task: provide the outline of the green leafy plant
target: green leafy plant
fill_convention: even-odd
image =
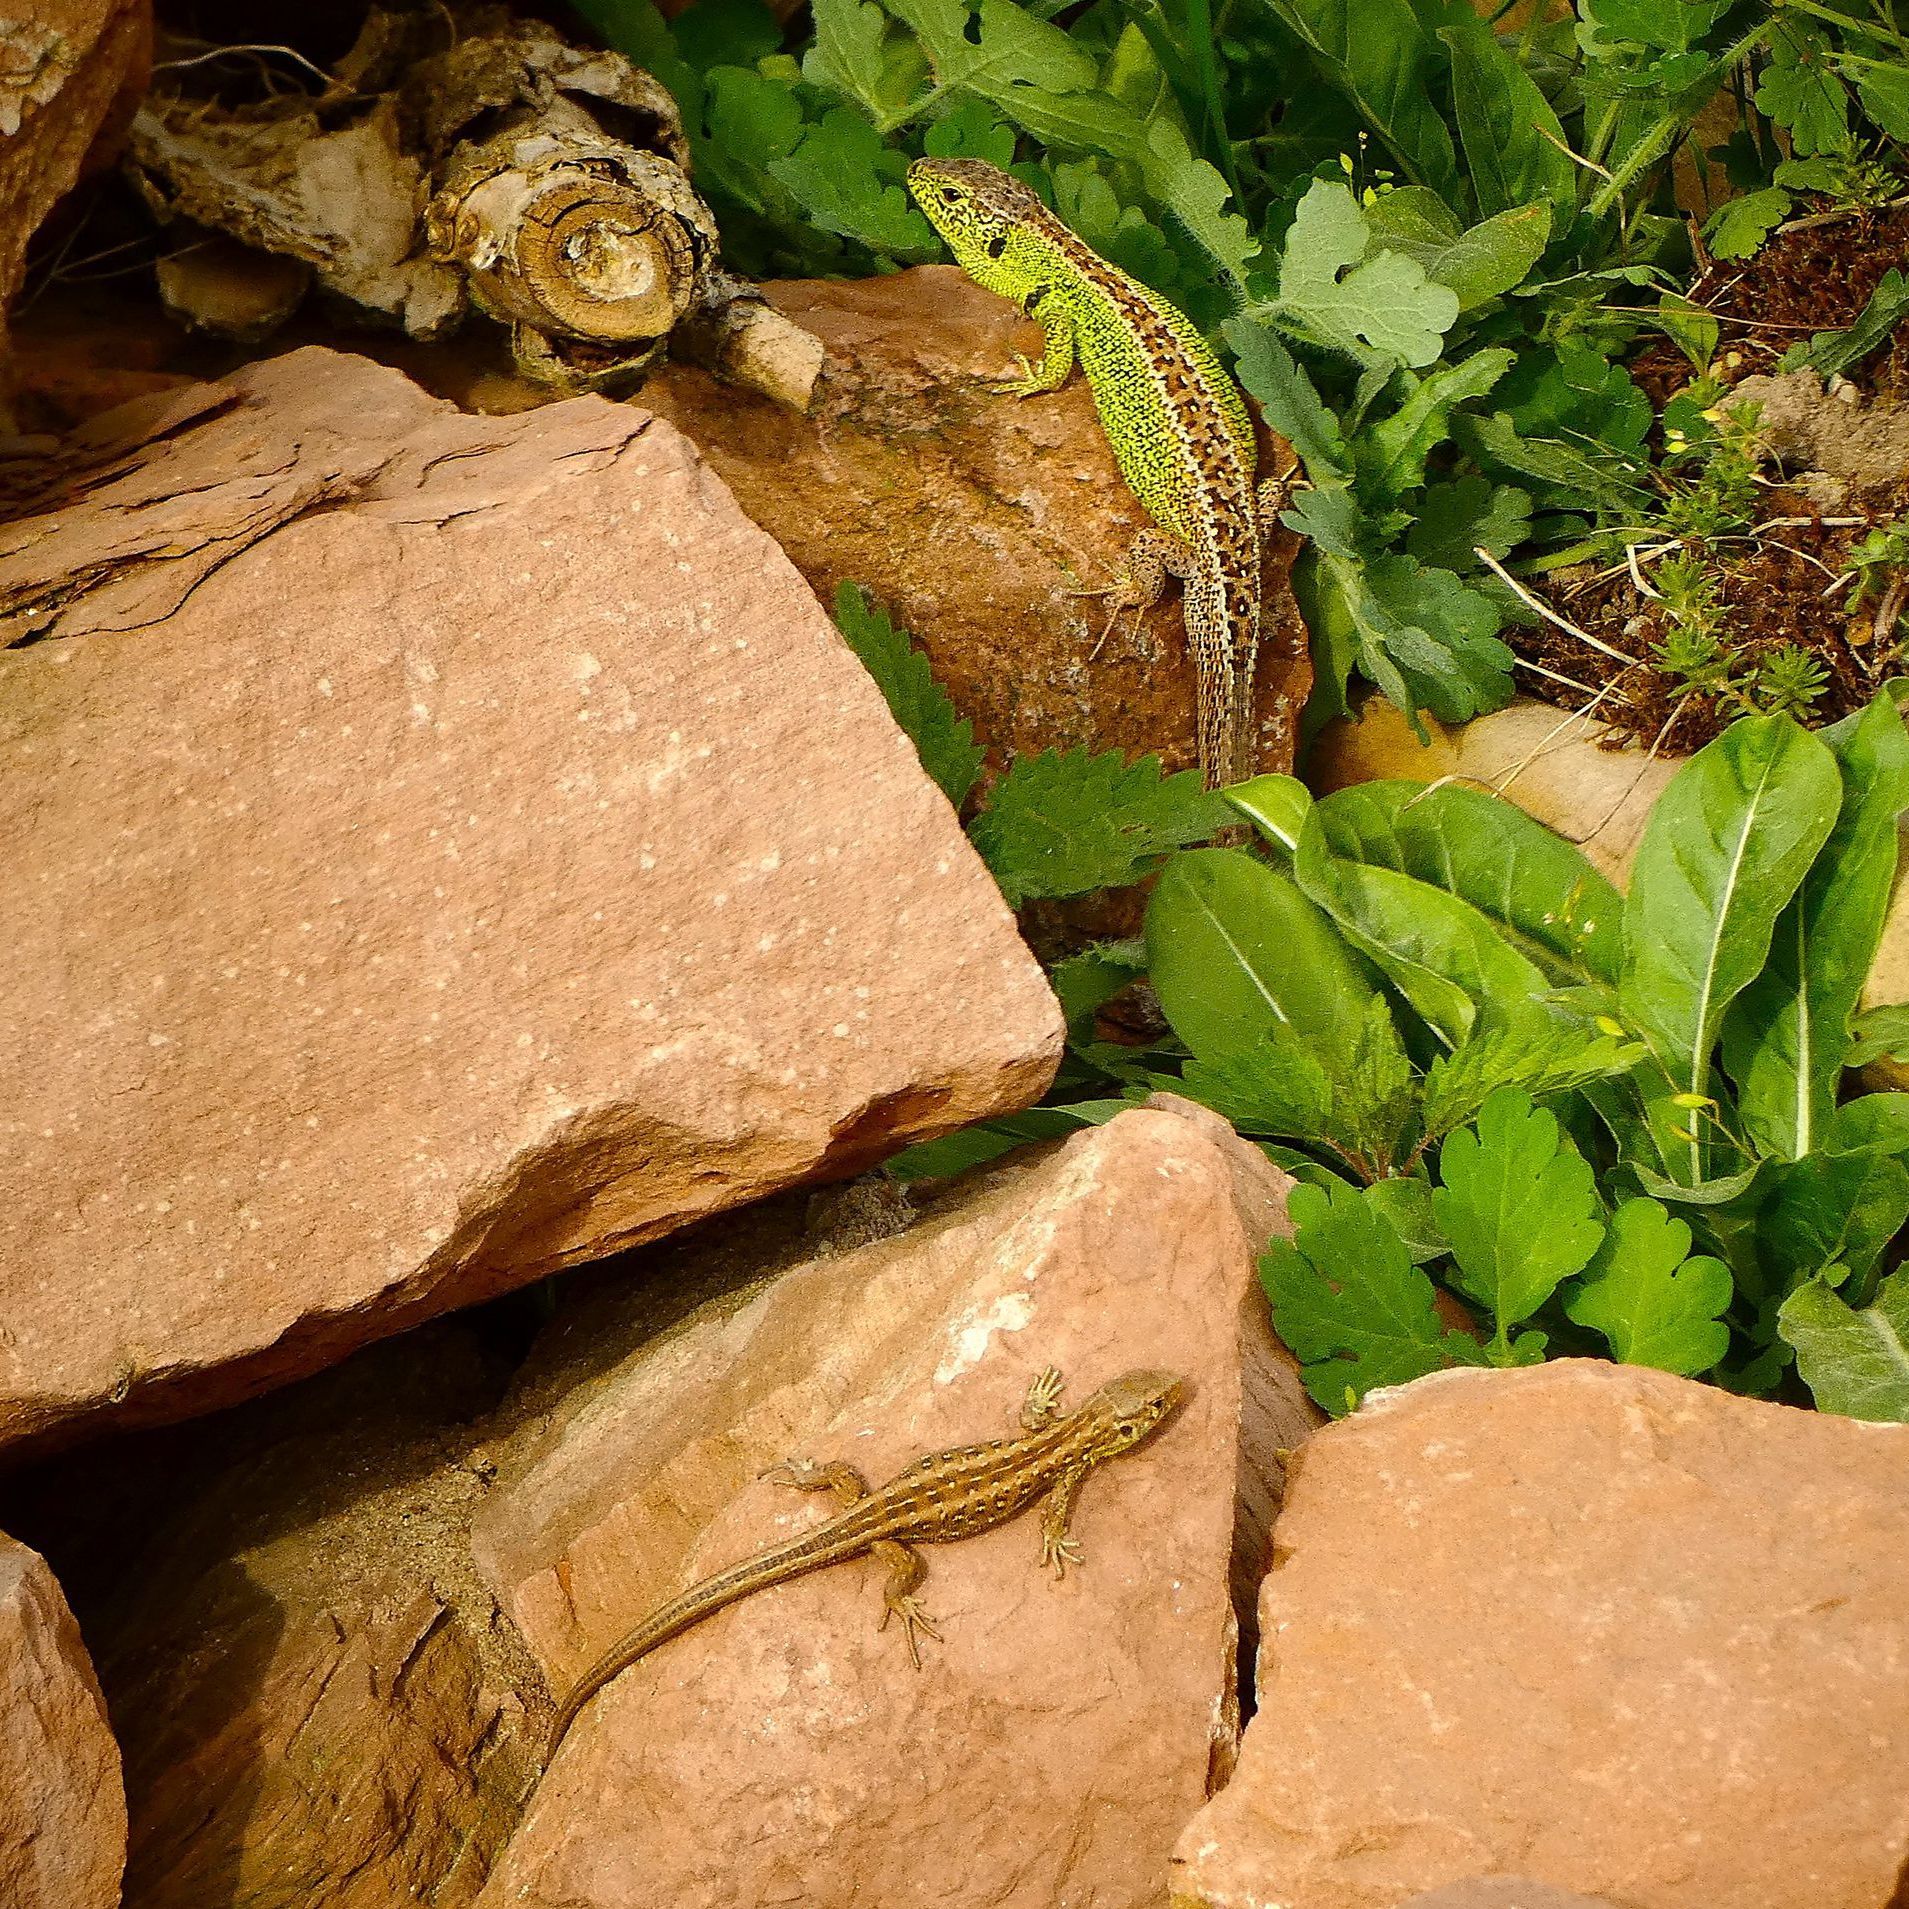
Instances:
[[[1313,802],[1297,784],[1271,777],[1235,793],[1275,860],[1210,848],[1176,856],[1159,878],[1148,914],[1149,975],[1186,1055],[1178,1088],[1225,1113],[1301,1175],[1364,1187],[1414,1270],[1385,1272],[1385,1371],[1396,1372],[1409,1342],[1422,1371],[1452,1362],[1453,1302],[1477,1309],[1480,1357],[1508,1364],[1600,1339],[1615,1355],[1768,1393],[1782,1385],[1800,1319],[1845,1327],[1841,1346],[1867,1345],[1892,1314],[1873,1315],[1889,1245],[1909,1216],[1909,1095],[1837,1100],[1896,867],[1896,815],[1909,804],[1909,735],[1889,697],[1817,736],[1780,713],[1743,719],[1681,769],[1656,804],[1623,899],[1571,848],[1514,810],[1469,790],[1366,783]],[[1299,1306],[1314,1396],[1335,1410],[1367,1384],[1357,1342],[1328,1344],[1318,1284],[1334,1289],[1336,1314],[1364,1302],[1332,1230],[1301,1229],[1265,1269],[1276,1318]],[[1800,1368],[1807,1383],[1836,1386],[1821,1338]],[[1885,1016],[1864,1038],[1899,1039]],[[1437,1331],[1424,1323],[1442,1285]]]
[[[1150,874],[1173,849],[1211,837],[1231,821],[1231,813],[1192,770],[1167,776],[1154,756],[1127,763],[1114,751],[1094,756],[1084,750],[1046,751],[1018,760],[995,782],[970,825],[970,836],[1012,906],[1129,885]],[[833,607],[837,626],[876,682],[898,724],[914,743],[925,770],[958,809],[974,790],[985,754],[906,630],[901,629],[854,584],[839,587]]]

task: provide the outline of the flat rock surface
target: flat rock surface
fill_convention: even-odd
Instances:
[[[1059,1012],[992,884],[870,682],[795,572],[674,430],[639,410],[586,397],[511,419],[465,416],[369,361],[313,349],[258,365],[225,386],[165,394],[91,424],[38,516],[1,530],[0,671],[0,926],[13,971],[0,1032],[0,1443],[100,1410],[159,1417],[224,1403],[424,1317],[1037,1096],[1059,1051]]]
[[[1177,588],[1148,614],[1110,620],[1103,600],[1077,594],[1108,585],[1147,518],[1120,478],[1082,376],[1057,392],[1015,399],[993,387],[1016,372],[1016,352],[1040,357],[1040,330],[1007,301],[980,290],[954,266],[931,266],[858,281],[791,281],[764,287],[777,309],[820,337],[828,351],[822,383],[806,418],[682,363],[658,369],[641,400],[679,425],[817,589],[827,595],[845,579],[866,586],[919,640],[956,703],[998,755],[1078,745],[1160,755],[1176,769],[1195,761],[1192,679]],[[1287,581],[1297,540],[1276,529],[1266,557],[1258,694],[1262,770],[1291,770],[1297,713],[1311,685],[1306,639]],[[1268,475],[1284,468],[1285,453],[1268,440],[1261,459]]]
[[[487,1909],[711,1909],[799,1902],[811,1909],[934,1902],[938,1908],[1163,1905],[1172,1839],[1232,1761],[1236,1636],[1229,1570],[1256,1580],[1278,1468],[1272,1454],[1303,1439],[1313,1417],[1274,1342],[1252,1277],[1256,1255],[1283,1214],[1284,1176],[1208,1116],[1191,1109],[1129,1112],[1039,1158],[970,1181],[905,1233],[797,1268],[745,1303],[705,1313],[603,1378],[506,1467],[474,1530],[477,1560],[560,1689],[680,1586],[831,1514],[757,1474],[783,1455],[847,1459],[878,1485],[921,1453],[1013,1433],[1028,1382],[1051,1362],[1068,1377],[1070,1403],[1129,1367],[1167,1367],[1192,1378],[1192,1397],[1155,1440],[1088,1479],[1073,1522],[1086,1561],[1059,1583],[1041,1571],[1036,1513],[959,1544],[927,1546],[922,1601],[942,1632],[917,1673],[895,1628],[879,1632],[881,1569],[857,1562],[767,1589],[713,1616],[617,1677],[578,1718],[482,1900]]]
[[[1189,1825],[1176,1857],[1175,1901],[1227,1909],[1394,1909],[1420,1890],[1506,1873],[1637,1909],[1892,1909],[1904,1900],[1909,1827],[1909,1431],[1758,1402],[1642,1368],[1565,1360],[1524,1371],[1448,1373],[1387,1393],[1308,1443],[1291,1481],[1261,1602],[1259,1701],[1232,1784]]]
[[[9,1909],[117,1909],[126,1850],[126,1817],[119,1758],[87,1651],[52,1573],[37,1553],[0,1533],[0,1901]]]

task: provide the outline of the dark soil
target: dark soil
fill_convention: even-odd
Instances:
[[[1869,701],[1883,678],[1899,672],[1901,641],[1878,640],[1875,599],[1852,613],[1848,589],[1834,582],[1849,569],[1845,553],[1872,528],[1909,513],[1909,471],[1886,487],[1855,495],[1826,513],[1795,492],[1774,484],[1762,494],[1759,521],[1747,534],[1687,545],[1688,554],[1704,557],[1719,586],[1723,635],[1742,676],[1771,651],[1795,644],[1820,659],[1829,681],[1804,718],[1813,724],[1833,721]],[[1775,370],[1783,352],[1816,332],[1846,328],[1859,316],[1886,271],[1909,268],[1909,205],[1854,214],[1805,214],[1806,223],[1775,238],[1752,260],[1709,264],[1699,272],[1687,295],[1718,317],[1723,332],[1714,369],[1727,384]],[[1683,679],[1663,674],[1649,661],[1668,628],[1662,605],[1638,588],[1628,564],[1553,573],[1540,592],[1551,607],[1627,660],[1620,661],[1547,623],[1518,633],[1513,644],[1522,656],[1604,695],[1596,710],[1616,731],[1610,740],[1636,739],[1665,751],[1700,748],[1747,706],[1737,695],[1691,694]],[[1909,324],[1847,374],[1869,401],[1909,402]],[[1669,341],[1657,341],[1629,369],[1659,408],[1691,379],[1690,363]],[[1579,708],[1591,700],[1531,670],[1520,670],[1521,687],[1560,707]]]
[[[1727,382],[1774,370],[1783,352],[1817,332],[1848,328],[1861,313],[1889,269],[1909,269],[1909,205],[1848,214],[1822,210],[1801,216],[1820,221],[1777,235],[1748,261],[1713,262],[1700,271],[1685,295],[1717,318],[1722,332],[1716,369]],[[1905,326],[1848,374],[1870,394],[1887,399],[1909,398],[1909,326]],[[1630,365],[1632,376],[1659,407],[1691,377],[1688,361],[1668,340],[1659,340]]]
[[[1875,524],[1889,522],[1909,508],[1909,485],[1885,500],[1872,498],[1835,515],[1863,517],[1858,524],[1825,523],[1801,497],[1780,490],[1768,494],[1769,516],[1748,536],[1712,541],[1707,558],[1721,585],[1726,640],[1743,673],[1774,649],[1793,643],[1820,658],[1830,681],[1805,718],[1813,725],[1835,720],[1870,701],[1883,679],[1900,671],[1900,643],[1875,642],[1875,599],[1853,614],[1845,608],[1849,592],[1831,585],[1848,568],[1844,553]],[[1700,747],[1746,710],[1738,697],[1689,694],[1682,680],[1658,671],[1648,660],[1667,631],[1662,605],[1639,592],[1626,566],[1554,576],[1542,594],[1565,617],[1634,661],[1622,664],[1547,623],[1517,634],[1518,653],[1608,695],[1596,712],[1616,730],[1611,740],[1637,739],[1662,751],[1687,752]],[[1574,709],[1589,701],[1530,671],[1520,671],[1521,684],[1543,700]]]

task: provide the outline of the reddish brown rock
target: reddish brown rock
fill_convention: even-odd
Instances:
[[[0,19],[0,347],[4,346],[4,318],[22,282],[28,245],[50,211],[88,167],[111,159],[106,147],[121,134],[148,74],[152,28],[150,0],[34,0],[25,10]]]
[[[257,1909],[387,1909],[398,1903],[468,1906],[512,1822],[535,1767],[535,1743],[526,1745],[517,1680],[535,1673],[470,1567],[465,1533],[486,1481],[472,1424],[494,1405],[504,1379],[470,1327],[447,1321],[219,1419],[137,1436],[56,1461],[36,1494],[49,1552],[72,1552],[73,1594],[85,1617],[124,1747],[131,1824],[126,1909],[203,1909],[226,1901]]]
[[[1767,1404],[1645,1369],[1566,1360],[1526,1371],[1445,1373],[1384,1394],[1307,1445],[1289,1489],[1261,1602],[1259,1701],[1232,1784],[1189,1825],[1176,1857],[1175,1902],[1218,1909],[1391,1909],[1425,1888],[1501,1872],[1638,1909],[1893,1909],[1909,1878],[1909,1431]]]
[[[0,834],[10,971],[0,1064],[0,1441],[38,1434],[85,1413],[168,1416],[231,1400],[407,1324],[805,1178],[845,1173],[904,1142],[1031,1100],[1049,1079],[1061,1039],[1057,1008],[985,872],[869,681],[796,574],[673,429],[638,409],[582,398],[510,420],[465,416],[366,360],[311,350],[260,365],[219,390],[165,395],[89,428],[90,472],[61,511],[0,529],[0,642],[35,639],[0,658]]]
[[[825,597],[843,580],[863,584],[917,636],[954,700],[998,753],[1082,745],[1161,755],[1175,768],[1194,762],[1193,693],[1177,591],[1141,620],[1126,614],[1109,630],[1105,603],[1071,593],[1107,585],[1147,518],[1120,479],[1083,379],[1027,400],[1002,396],[992,384],[1014,373],[1016,352],[1040,356],[1039,327],[948,265],[856,281],[793,281],[764,288],[777,309],[823,339],[828,361],[810,415],[801,416],[684,364],[662,368],[645,386],[641,400],[693,438],[742,503]],[[1259,677],[1262,769],[1290,770],[1296,717],[1311,684],[1305,634],[1286,584],[1296,540],[1280,530],[1267,557],[1265,634]],[[1286,454],[1269,448],[1261,462],[1282,470]]]
[[[1038,1569],[1039,1531],[1031,1516],[960,1544],[931,1547],[923,1602],[944,1632],[916,1673],[898,1636],[878,1633],[878,1572],[855,1564],[771,1588],[713,1617],[618,1677],[579,1718],[481,1901],[498,1909],[696,1909],[799,1901],[811,1909],[934,1901],[940,1907],[1159,1904],[1173,1836],[1230,1764],[1236,1723],[1232,1561],[1256,1578],[1278,1449],[1303,1439],[1312,1415],[1271,1338],[1253,1262],[1283,1213],[1284,1177],[1207,1115],[1136,1110],[1043,1156],[980,1176],[904,1234],[791,1270],[751,1301],[706,1313],[583,1391],[506,1471],[474,1530],[479,1563],[560,1688],[679,1585],[828,1514],[756,1475],[785,1454],[847,1459],[879,1483],[919,1453],[1010,1432],[1029,1381],[1050,1362],[1066,1373],[1074,1400],[1125,1368],[1164,1365],[1193,1379],[1192,1398],[1156,1440],[1090,1479],[1074,1521],[1086,1563],[1057,1584]]]
[[[118,1753],[87,1652],[55,1578],[37,1553],[0,1534],[0,1901],[10,1909],[117,1909],[126,1845],[126,1816]]]

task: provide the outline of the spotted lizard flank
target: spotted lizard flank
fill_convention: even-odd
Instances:
[[[1277,509],[1283,485],[1255,486],[1256,445],[1244,399],[1192,322],[1166,300],[1101,258],[1055,217],[1026,185],[983,161],[923,158],[908,168],[909,189],[962,268],[980,286],[1021,303],[1045,334],[1043,359],[1002,388],[1015,396],[1059,388],[1078,356],[1121,474],[1154,523],[1137,537],[1112,592],[1116,610],[1151,605],[1169,573],[1184,582],[1184,619],[1195,676],[1199,754],[1208,787],[1246,778],[1256,770],[1254,676],[1260,629],[1262,538]]]
[[[923,1456],[875,1491],[846,1463],[790,1462],[768,1473],[802,1490],[830,1490],[846,1508],[837,1518],[702,1580],[653,1611],[580,1678],[560,1708],[551,1736],[551,1755],[591,1698],[640,1658],[715,1612],[759,1590],[864,1554],[889,1567],[882,1624],[899,1617],[911,1655],[919,1666],[918,1633],[939,1637],[915,1596],[927,1573],[917,1544],[969,1538],[1006,1523],[1043,1498],[1041,1561],[1061,1576],[1082,1554],[1067,1530],[1076,1496],[1092,1469],[1146,1441],[1176,1409],[1186,1391],[1183,1380],[1159,1371],[1131,1371],[1103,1386],[1072,1413],[1060,1410],[1061,1376],[1050,1367],[1033,1381],[1022,1409],[1022,1435]]]

